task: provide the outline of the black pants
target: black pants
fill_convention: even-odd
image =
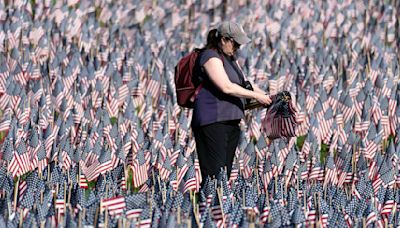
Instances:
[[[240,133],[239,120],[235,121],[228,121],[215,123],[193,129],[194,133],[201,171],[203,182],[202,181],[202,187],[207,176],[213,177],[217,177],[220,172],[220,169],[226,167],[227,169],[228,178],[229,178],[235,153],[239,140]]]

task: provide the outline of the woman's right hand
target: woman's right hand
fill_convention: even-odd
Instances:
[[[272,103],[272,101],[270,95],[263,94],[259,93],[254,93],[257,95],[254,98],[260,103],[266,105],[268,105]]]

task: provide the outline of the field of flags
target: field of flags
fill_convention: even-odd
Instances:
[[[183,0],[148,1],[64,0],[0,0],[0,164],[0,227],[283,227],[287,226],[310,227],[400,227],[400,52],[400,0],[353,1],[349,0],[322,1],[288,0],[209,0],[205,1]],[[271,95],[286,89],[296,96],[298,128],[296,138],[268,140],[260,129],[266,109],[249,110],[241,123],[242,132],[231,175],[227,177],[225,169],[215,178],[202,178],[190,124],[192,111],[177,106],[173,76],[176,62],[194,48],[204,46],[208,30],[225,20],[234,20],[242,24],[253,41],[240,50],[238,59],[247,77]],[[204,188],[200,189],[201,181],[205,181]]]

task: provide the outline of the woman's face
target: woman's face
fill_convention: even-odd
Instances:
[[[240,50],[240,44],[239,44],[231,38],[228,38],[224,37],[223,39],[222,37],[221,43],[222,49],[225,54],[229,56],[233,56],[236,52],[239,48]]]

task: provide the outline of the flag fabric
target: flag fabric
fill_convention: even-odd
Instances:
[[[144,156],[144,152],[145,151],[141,150],[137,153],[136,158],[135,160],[134,158],[134,163],[131,167],[133,175],[133,186],[136,187],[140,187],[148,178],[148,169],[146,161]]]
[[[105,211],[103,210],[108,210],[108,213],[113,216],[121,215],[126,207],[125,198],[122,196],[118,196],[120,197],[115,197],[104,199],[102,200],[100,204],[102,214]]]

